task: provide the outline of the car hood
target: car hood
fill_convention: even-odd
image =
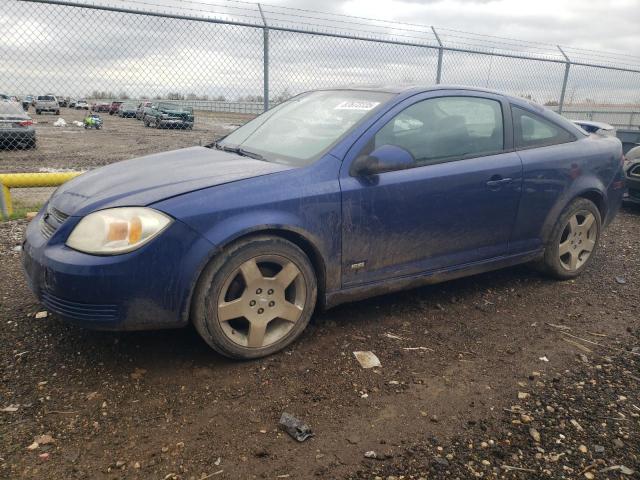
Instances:
[[[193,147],[184,149],[155,154],[131,160],[123,161],[90,171],[62,185],[53,195],[49,202],[57,209],[68,215],[85,215],[92,210],[123,206],[141,206],[148,205],[167,198],[205,188],[290,169],[293,167],[242,157],[232,153],[201,147]]]

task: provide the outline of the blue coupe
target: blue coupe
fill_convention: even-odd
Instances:
[[[576,277],[587,267],[597,247],[602,228],[613,219],[621,203],[624,187],[622,145],[616,138],[592,136],[559,115],[526,100],[484,90],[456,87],[397,89],[333,89],[303,93],[271,109],[210,146],[186,148],[113,164],[84,174],[59,188],[27,228],[22,260],[31,289],[49,310],[68,320],[91,328],[121,330],[150,329],[193,325],[211,347],[230,358],[259,358],[282,349],[302,333],[316,307],[326,308],[347,301],[527,262],[531,262],[560,280]]]

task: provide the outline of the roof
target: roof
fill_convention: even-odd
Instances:
[[[511,96],[500,91],[479,87],[460,85],[448,84],[426,85],[386,85],[374,84],[370,85],[364,84],[359,84],[355,85],[345,85],[340,87],[319,89],[317,90],[349,90],[372,91],[385,93],[398,94],[410,92],[423,92],[441,90],[463,90],[481,92],[504,96],[512,98]]]

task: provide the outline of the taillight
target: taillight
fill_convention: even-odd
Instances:
[[[19,122],[19,125],[23,127],[25,127],[33,125],[33,121],[31,120],[26,120]]]

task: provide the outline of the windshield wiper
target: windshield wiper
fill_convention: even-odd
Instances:
[[[219,144],[215,147],[221,149],[224,151],[235,153],[242,156],[258,160],[266,161],[266,159],[261,155],[257,153],[246,150],[240,147],[234,147],[220,146]]]

